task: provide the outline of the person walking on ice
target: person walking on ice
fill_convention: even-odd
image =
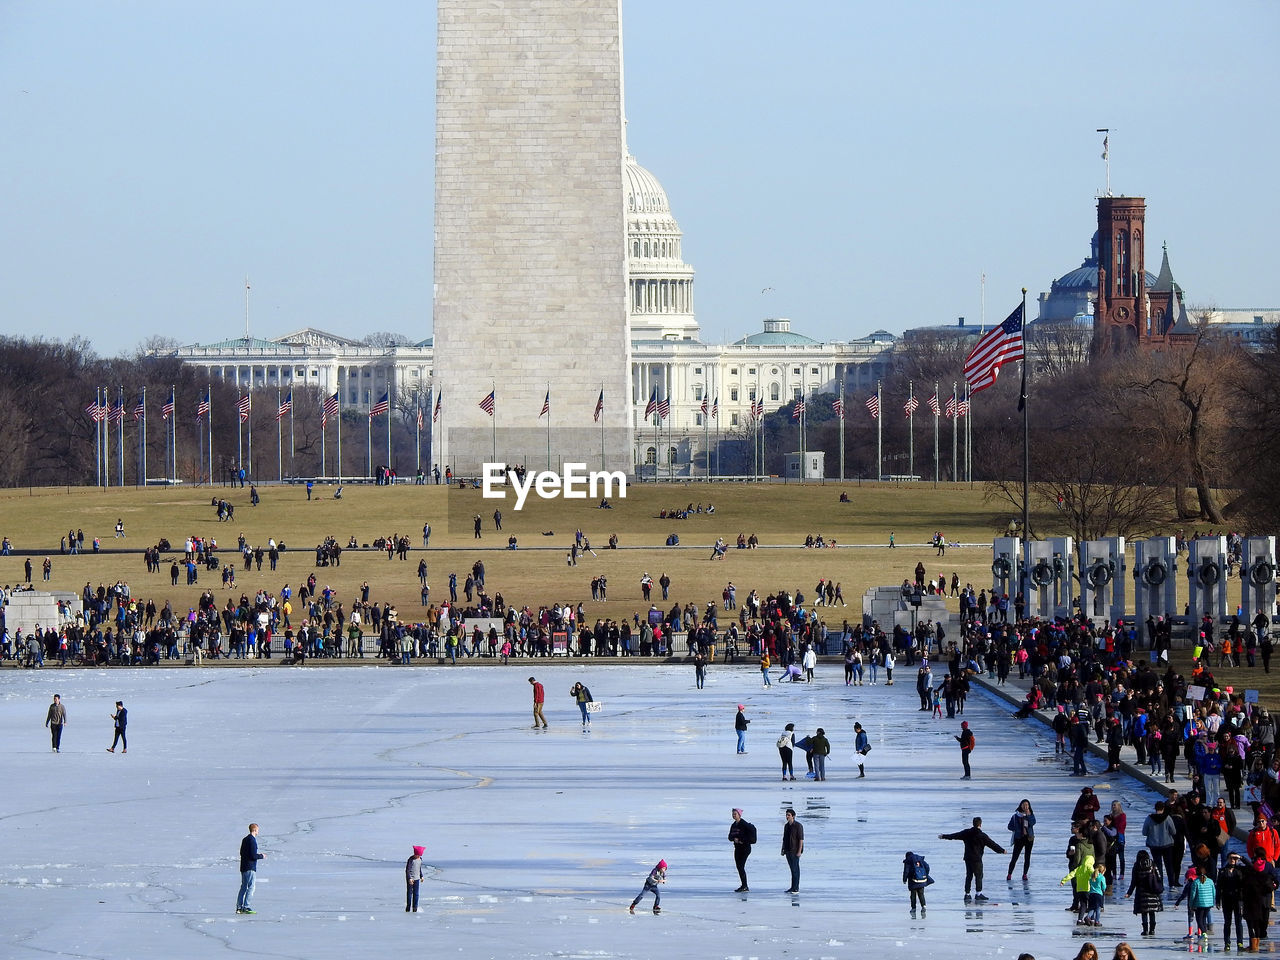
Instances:
[[[422,856],[425,850],[424,846],[414,845],[412,849],[412,854],[406,863],[405,873],[406,879],[406,903],[405,912],[418,912],[420,886],[423,878],[422,863]]]
[[[752,847],[757,841],[758,835],[755,826],[743,818],[742,808],[732,808],[732,821],[728,834],[728,839],[734,846],[734,858],[741,884],[734,892],[748,892],[749,890],[745,867],[746,862],[751,853]]]
[[[642,890],[632,902],[629,908],[629,912],[634,914],[636,907],[647,893],[652,892],[654,896],[653,914],[661,914],[660,901],[660,892],[659,885],[666,883],[667,863],[664,858],[651,870],[646,879]]]
[[[543,714],[543,709],[545,701],[545,689],[541,683],[531,676],[528,679],[533,688],[533,728],[536,729],[540,726],[545,729],[548,725]]]
[[[982,893],[983,883],[983,856],[985,849],[989,848],[1002,855],[1006,853],[1005,849],[999,845],[981,829],[982,821],[981,817],[973,817],[971,827],[951,834],[939,834],[937,838],[947,840],[960,840],[964,842],[965,888],[964,900],[967,903],[974,899],[978,902],[986,902],[990,899]],[[972,886],[977,896],[971,897],[970,892]]]
[[[871,749],[868,736],[859,721],[854,723],[855,736],[855,750],[859,773],[859,778],[865,778],[865,758]]]
[[[55,694],[47,712],[46,725],[51,731],[52,752],[60,752],[60,744],[63,728],[67,722],[67,711],[60,699],[60,695]]]
[[[241,884],[237,899],[237,914],[252,914],[256,912],[250,907],[256,881],[257,862],[265,857],[258,850],[257,841],[258,823],[251,823],[248,828],[248,833],[242,840],[240,851],[240,862]]]
[[[746,738],[747,726],[751,721],[745,717],[745,705],[738,704],[735,720],[735,728],[737,736],[737,754],[743,754],[747,753],[746,746]]]
[[[962,730],[960,735],[953,737],[960,744],[961,757],[964,773],[961,779],[971,779],[970,757],[975,745],[975,739],[967,721],[961,723]]]
[[[112,745],[108,748],[108,752],[114,753],[116,744],[122,743],[122,753],[127,753],[127,740],[126,736],[127,716],[127,711],[121,700],[116,702],[116,712],[111,715],[114,722],[114,736]]]
[[[925,891],[926,887],[935,882],[930,875],[930,867],[922,855],[907,851],[904,857],[903,868],[903,882],[907,885],[909,892],[911,917],[915,918],[918,905],[922,918],[926,913],[926,904]]]

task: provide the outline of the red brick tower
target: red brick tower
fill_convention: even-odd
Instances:
[[[1127,351],[1139,345],[1149,345],[1153,338],[1162,339],[1161,334],[1151,329],[1145,286],[1144,234],[1145,230],[1145,199],[1138,197],[1107,197],[1098,199],[1099,289],[1094,321],[1093,351],[1095,355]]]

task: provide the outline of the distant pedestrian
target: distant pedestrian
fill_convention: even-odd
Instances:
[[[746,746],[746,737],[747,727],[750,721],[745,715],[745,705],[738,704],[735,719],[735,728],[737,736],[737,754],[743,754],[747,753]]]
[[[740,886],[734,892],[748,892],[749,888],[745,869],[745,865],[759,836],[755,826],[743,818],[742,808],[734,808],[731,815],[732,821],[728,834],[728,840],[733,844],[735,864],[740,878]]]
[[[537,729],[540,723],[545,729],[548,725],[543,714],[543,708],[545,701],[545,690],[542,684],[531,676],[528,679],[533,688],[533,728]]]
[[[125,538],[125,532],[122,518],[119,518],[115,526],[115,538]]]
[[[412,847],[412,855],[407,860],[405,869],[406,887],[406,903],[405,912],[418,912],[420,886],[423,878],[422,865],[422,856],[425,850],[424,846],[416,845]]]
[[[646,879],[642,890],[632,902],[628,911],[634,914],[635,908],[646,894],[652,892],[654,896],[653,913],[661,914],[659,885],[664,884],[666,879],[667,863],[664,858],[651,870]]]
[[[939,834],[937,838],[948,840],[961,840],[964,844],[963,858],[965,867],[965,893],[964,897],[966,904],[975,898],[977,902],[985,902],[990,899],[982,893],[983,881],[983,856],[985,849],[989,848],[1000,854],[1006,853],[1005,849],[996,843],[981,829],[982,821],[981,817],[973,817],[972,827],[950,834]],[[975,889],[976,897],[971,898],[970,893],[971,886]]]
[[[783,829],[781,854],[786,858],[790,871],[791,881],[790,886],[786,892],[792,894],[799,893],[800,871],[800,859],[804,851],[804,834],[803,825],[797,820],[794,809],[788,808],[785,813],[786,822]]]
[[[116,702],[116,709],[112,716],[114,723],[114,736],[112,745],[108,748],[108,752],[114,753],[117,742],[122,744],[122,753],[127,753],[126,727],[127,723],[127,711],[121,700]]]
[[[63,728],[67,722],[67,712],[60,699],[60,695],[55,694],[47,713],[46,726],[51,730],[52,746],[53,752],[60,752],[60,744]]]
[[[248,833],[242,840],[240,851],[240,861],[241,883],[237,901],[237,913],[252,914],[256,912],[250,907],[256,881],[257,862],[266,856],[258,852],[257,836],[259,827],[257,823],[251,823],[248,828]]]
[[[895,548],[895,534],[891,531],[889,534],[888,543],[888,547],[891,549]]]
[[[473,516],[474,539],[481,539],[482,518],[478,513]]]
[[[1023,862],[1022,879],[1024,883],[1028,880],[1030,859],[1035,837],[1034,831],[1036,819],[1029,800],[1023,799],[1009,820],[1008,827],[1012,836],[1012,853],[1007,872],[1007,881],[1011,881],[1019,854],[1023,854]]]
[[[960,744],[961,757],[964,773],[961,779],[967,780],[971,778],[970,756],[975,746],[975,739],[967,721],[961,723],[962,730],[960,735],[953,737]]]

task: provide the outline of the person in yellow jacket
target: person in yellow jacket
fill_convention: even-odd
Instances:
[[[771,683],[768,672],[771,666],[771,661],[767,651],[763,653],[760,662],[760,668],[763,680],[763,686],[766,688],[771,686]]]
[[[1094,871],[1095,858],[1091,855],[1083,856],[1075,869],[1062,878],[1061,885],[1065,885],[1070,881],[1074,881],[1073,887],[1074,893],[1073,905],[1077,908],[1077,925],[1083,924],[1088,907],[1090,884]]]

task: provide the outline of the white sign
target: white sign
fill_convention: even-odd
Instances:
[[[523,485],[515,470],[508,470],[505,463],[485,462],[482,467],[482,498],[505,500],[507,496],[506,490],[501,488],[508,483],[516,493],[515,511],[521,511],[531,490],[541,499],[607,499],[614,496],[625,500],[627,485],[625,472],[619,471],[586,471],[586,463],[565,463],[561,474],[553,471],[527,471]]]

